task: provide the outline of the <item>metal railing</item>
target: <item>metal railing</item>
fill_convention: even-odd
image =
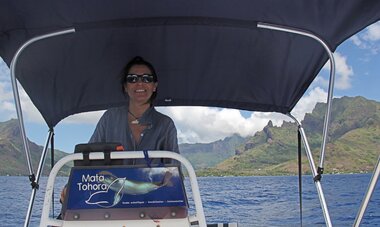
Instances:
[[[198,221],[200,227],[207,227],[201,198],[198,184],[195,172],[191,164],[187,159],[180,155],[176,153],[168,151],[149,151],[149,158],[168,158],[176,160],[180,162],[186,169],[188,173],[194,202],[195,206],[196,216],[189,217],[189,221],[193,222]],[[47,182],[45,196],[44,200],[40,226],[44,226],[45,227],[50,225],[55,226],[63,226],[63,220],[59,220],[55,219],[49,217],[49,213],[51,208],[51,203],[55,180],[59,170],[67,163],[71,161],[78,160],[83,160],[83,153],[77,153],[66,156],[58,161],[51,171]],[[145,159],[144,151],[131,151],[125,152],[127,151],[119,151],[115,152],[111,152],[110,159]],[[89,154],[89,160],[104,160],[104,153],[100,152],[94,152]]]

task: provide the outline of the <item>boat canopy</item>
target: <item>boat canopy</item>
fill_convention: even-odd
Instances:
[[[328,48],[333,51],[347,38],[380,19],[380,1],[376,0],[230,0],[111,0],[68,0],[62,1],[40,0],[36,1],[18,0],[1,0],[0,5],[0,55],[10,67],[12,59],[23,44],[34,37],[69,29],[76,31],[34,43],[23,50],[17,62],[16,77],[42,115],[49,127],[53,127],[67,116],[78,113],[105,109],[125,104],[126,98],[122,93],[120,81],[124,65],[134,56],[142,56],[154,65],[158,73],[159,88],[155,106],[213,106],[257,111],[289,113],[300,99],[328,59],[328,55],[319,43],[308,37],[260,28],[256,25],[263,23],[279,25],[313,33],[327,44]]]

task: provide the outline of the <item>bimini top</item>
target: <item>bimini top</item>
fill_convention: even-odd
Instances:
[[[328,57],[322,46],[312,39],[295,34],[258,28],[258,22],[287,26],[313,33],[325,41],[331,50],[335,50],[340,43],[360,30],[380,19],[380,0],[221,0],[90,0],[68,0],[62,1],[40,0],[36,1],[18,0],[0,0],[0,55],[9,66],[18,49],[28,40],[36,36],[71,28],[76,29],[73,33],[36,42],[23,51],[16,66],[16,76],[50,127],[54,126],[65,117],[76,113],[104,109],[125,103],[125,98],[121,91],[120,78],[123,65],[137,54],[153,63],[157,70],[159,82],[158,98],[155,104],[161,106],[211,106],[286,113],[291,111],[326,62]]]

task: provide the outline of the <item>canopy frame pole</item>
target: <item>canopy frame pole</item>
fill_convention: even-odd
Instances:
[[[309,37],[319,42],[324,48],[329,56],[330,62],[330,76],[328,92],[327,103],[327,108],[325,114],[323,130],[323,136],[321,145],[319,165],[317,172],[319,173],[316,176],[316,180],[320,180],[323,173],[324,167],[323,167],[325,156],[325,150],[327,141],[328,127],[330,122],[331,108],[332,104],[333,92],[335,77],[335,62],[333,54],[326,42],[325,42],[320,38],[310,32],[302,30],[284,26],[266,23],[258,22],[257,27],[266,29],[286,32],[300,35],[304,36]]]
[[[42,153],[41,156],[37,171],[35,182],[32,183],[32,191],[30,199],[28,208],[27,213],[24,224],[24,227],[28,227],[30,222],[30,219],[33,207],[36,194],[36,193],[39,188],[39,183],[40,177],[42,173],[43,168],[46,158],[48,151],[49,144],[51,140],[53,135],[53,131],[51,130],[49,130],[48,137],[46,140],[46,142]]]
[[[378,160],[378,161],[373,172],[373,174],[369,184],[368,187],[367,191],[364,197],[359,210],[358,212],[355,220],[353,226],[358,227],[359,227],[363,218],[365,212],[367,208],[369,202],[377,184],[380,173],[380,154]]]
[[[38,41],[52,37],[66,34],[75,32],[75,29],[71,28],[72,29],[68,29],[39,36],[33,38],[24,43],[16,52],[11,62],[10,68],[10,72],[12,87],[17,114],[19,122],[21,134],[27,159],[28,168],[30,176],[34,176],[33,167],[31,161],[30,151],[29,146],[26,135],[22,111],[19,94],[16,77],[16,67],[19,57],[26,48],[30,45]]]
[[[316,179],[316,177],[318,173],[317,169],[314,163],[313,156],[306,136],[305,132],[301,123],[293,116],[289,113],[287,115],[295,121],[298,126],[298,130],[300,133],[307,157],[308,158],[312,174],[314,181],[318,194],[326,224],[326,226],[327,226],[331,227],[332,225],[331,219],[329,213],[327,204],[322,187],[321,182],[320,180]]]
[[[27,47],[36,42],[45,39],[53,37],[67,34],[75,32],[75,28],[72,28],[50,33],[35,37],[29,40],[22,45],[16,52],[11,62],[10,69],[10,73],[13,93],[14,97],[15,105],[19,123],[21,135],[26,155],[29,174],[29,179],[31,183],[32,187],[32,192],[31,199],[29,204],[28,211],[25,221],[24,226],[29,226],[30,217],[35,197],[36,191],[38,188],[38,181],[42,170],[42,166],[38,166],[37,181],[33,169],[29,145],[26,134],[23,117],[21,105],[17,83],[16,76],[16,67],[20,56]],[[48,146],[45,145],[44,151],[41,157],[40,161],[40,165],[44,163],[46,152]],[[49,142],[50,140],[51,134],[49,134]]]
[[[50,142],[50,148],[51,164],[50,162],[51,166],[51,170],[53,168],[55,163],[54,156],[55,156],[54,149],[54,127],[50,128],[49,131],[50,133],[51,131],[52,135]],[[55,216],[54,210],[55,210],[54,198],[53,200],[52,198],[52,216]],[[54,190],[53,192],[53,199],[54,197]]]

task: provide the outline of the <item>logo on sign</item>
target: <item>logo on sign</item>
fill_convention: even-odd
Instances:
[[[107,171],[102,171],[97,174],[93,176],[89,175],[82,175],[82,182],[77,183],[79,191],[96,191],[89,196],[85,203],[91,205],[96,205],[103,208],[109,208],[113,207],[119,203],[125,194],[132,195],[142,195],[156,190],[162,187],[167,186],[172,186],[171,179],[173,175],[170,171],[166,171],[161,182],[149,182],[135,181],[129,180],[125,177],[119,178],[115,176],[111,173]]]

